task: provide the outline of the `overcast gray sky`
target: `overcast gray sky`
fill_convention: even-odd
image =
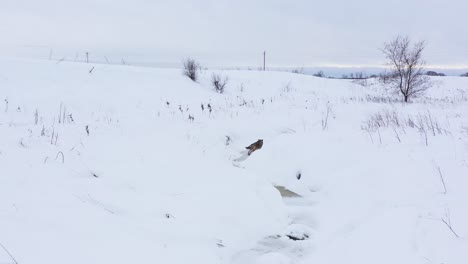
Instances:
[[[195,57],[207,65],[226,66],[245,66],[260,65],[262,51],[267,50],[269,64],[279,66],[358,65],[382,65],[383,57],[379,50],[384,42],[399,34],[408,35],[415,40],[427,40],[426,59],[429,64],[449,67],[468,66],[468,20],[467,16],[468,0],[390,0],[386,1],[372,0],[329,0],[317,1],[295,0],[231,0],[176,0],[170,1],[142,0],[0,0],[0,57],[35,56],[47,58],[51,48],[55,57],[64,56],[73,57],[87,51],[97,57],[106,56],[114,61],[121,56],[133,60],[175,63],[187,56]]]

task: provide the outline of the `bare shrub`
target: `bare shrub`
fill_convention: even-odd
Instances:
[[[365,87],[369,86],[368,85],[368,81],[367,78],[356,78],[352,80],[352,83]]]
[[[224,93],[225,87],[226,86],[228,82],[228,78],[227,76],[223,77],[219,74],[217,74],[213,73],[212,76],[211,82],[213,86],[218,93]]]
[[[381,83],[386,84],[390,84],[392,79],[397,77],[391,72],[389,72],[385,71],[385,72],[379,74],[378,79]]]
[[[384,44],[382,51],[385,55],[391,70],[385,77],[386,80],[391,87],[402,94],[405,102],[408,102],[409,99],[423,93],[431,86],[429,77],[425,75],[425,71],[424,69],[425,63],[422,57],[422,53],[425,47],[425,41],[419,41],[412,46],[409,37],[404,37],[398,36],[390,42]]]
[[[400,121],[400,116],[394,111],[390,111],[386,110],[388,111],[380,112],[376,113],[370,116],[366,121],[366,123],[371,130],[375,130],[378,128],[386,128],[394,126],[400,127],[402,123],[401,119]]]
[[[443,134],[444,131],[435,117],[428,111],[423,114],[420,113],[416,116],[408,115],[407,117],[403,117],[395,111],[386,110],[386,111],[376,113],[370,116],[366,121],[369,125],[369,127],[374,129],[378,128],[401,127],[406,127],[415,128],[419,130],[425,130],[430,132],[434,136],[438,134]]]
[[[294,91],[293,90],[293,86],[292,88],[291,82],[289,82],[284,86],[283,91],[287,93]]]
[[[300,68],[296,68],[291,71],[292,73],[299,74],[304,74],[304,68],[302,67]]]
[[[432,134],[432,136],[442,135],[446,135],[450,133],[441,127],[437,119],[428,111],[424,113],[420,113],[415,116],[409,115],[405,117],[394,111],[387,110],[378,112],[372,115],[366,120],[364,122],[361,128],[369,133],[374,132],[380,133],[380,129],[385,128],[391,128],[394,132],[396,139],[401,143],[401,134],[405,134],[407,128],[413,129],[417,130],[424,139],[427,146],[428,144],[428,136]]]
[[[194,59],[188,58],[186,60],[185,58],[183,65],[184,67],[183,74],[195,82],[197,81],[199,76],[199,72],[201,67]]]

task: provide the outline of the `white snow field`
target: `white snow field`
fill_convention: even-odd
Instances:
[[[0,263],[38,264],[163,263],[243,263],[297,263],[360,264],[431,263],[468,264],[468,78],[455,77],[433,78],[434,85],[426,95],[408,104],[402,103],[399,97],[385,91],[378,82],[369,80],[366,86],[346,80],[334,80],[290,73],[245,71],[219,71],[230,79],[224,94],[216,94],[210,83],[212,71],[203,71],[199,82],[195,83],[182,75],[181,70],[49,61],[0,60]],[[244,147],[259,139],[264,139],[264,147],[246,158]],[[282,198],[275,186],[284,186],[301,197]]]

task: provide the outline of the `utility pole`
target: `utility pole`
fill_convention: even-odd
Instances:
[[[86,63],[89,63],[89,54],[90,53],[86,52]]]
[[[266,71],[266,65],[265,67],[266,63],[266,51],[264,51],[263,54],[263,71]]]

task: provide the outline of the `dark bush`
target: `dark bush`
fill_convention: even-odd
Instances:
[[[212,84],[216,91],[222,94],[224,91],[226,85],[228,81],[228,78],[226,77],[223,78],[220,74],[214,74],[213,72],[212,79]]]
[[[194,59],[188,58],[184,61],[184,69],[183,74],[188,77],[193,81],[196,82],[198,79],[199,72],[200,68],[200,66]]]

